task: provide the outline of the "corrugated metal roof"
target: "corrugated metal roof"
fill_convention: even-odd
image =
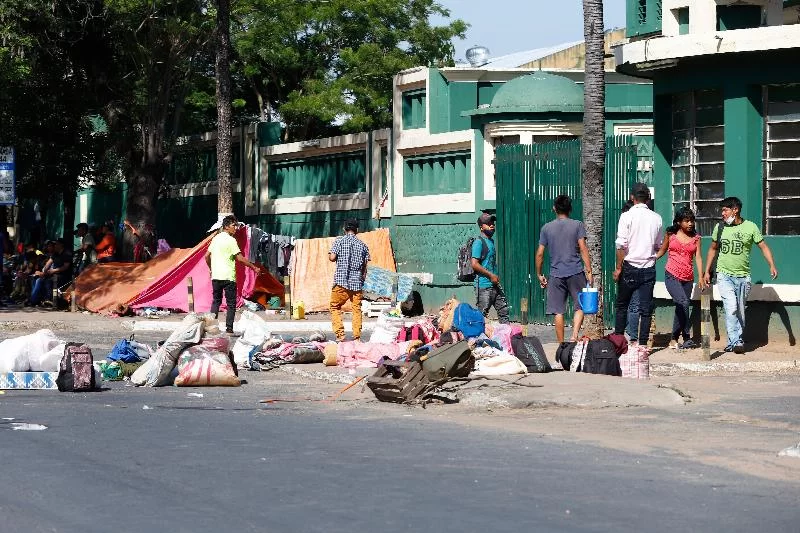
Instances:
[[[553,46],[518,52],[490,59],[488,63],[480,67],[482,68],[516,68],[529,63],[546,57],[561,51],[583,43],[583,39],[579,41],[569,42]]]

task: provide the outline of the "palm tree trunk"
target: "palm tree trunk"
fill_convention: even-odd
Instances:
[[[601,305],[596,316],[587,320],[586,330],[590,337],[598,337],[604,335],[603,316],[602,257],[603,231],[605,147],[605,102],[603,0],[583,0],[585,51],[584,112],[584,131],[581,144],[582,194],[584,217],[587,233],[587,244],[590,254],[594,285],[599,289]]]
[[[216,92],[218,123],[217,142],[218,213],[233,213],[231,168],[232,164],[231,141],[231,90],[230,67],[230,0],[217,0],[217,21]]]

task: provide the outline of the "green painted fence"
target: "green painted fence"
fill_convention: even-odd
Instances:
[[[573,200],[572,218],[581,219],[583,210],[580,164],[580,139],[527,145],[505,145],[498,147],[495,160],[497,182],[498,258],[500,273],[510,306],[512,319],[520,320],[520,299],[527,298],[529,305],[529,320],[538,322],[545,321],[545,291],[541,289],[536,278],[534,256],[542,226],[555,218],[552,206],[554,198],[560,194],[568,194]],[[616,288],[612,278],[614,263],[614,244],[617,222],[623,206],[629,195],[630,186],[637,180],[637,168],[643,167],[638,161],[642,156],[638,141],[628,136],[607,137],[605,188],[605,210],[603,244],[604,298],[605,323],[611,325]],[[549,261],[546,254],[543,271],[547,274]]]

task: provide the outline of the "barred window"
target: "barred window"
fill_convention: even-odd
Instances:
[[[698,231],[703,235],[709,235],[719,217],[719,203],[725,196],[724,177],[724,102],[721,90],[702,90],[673,95],[672,106],[673,142],[672,149],[672,201],[674,210],[683,207],[690,207],[695,213]]]
[[[800,235],[800,85],[765,86],[765,110],[764,197],[764,233],[774,235]]]

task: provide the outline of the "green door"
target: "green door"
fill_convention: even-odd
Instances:
[[[580,139],[527,145],[505,145],[498,147],[495,160],[498,227],[497,231],[498,263],[501,278],[510,306],[512,320],[521,320],[520,306],[523,298],[529,302],[529,320],[535,322],[551,321],[545,314],[545,291],[540,288],[536,275],[534,258],[542,226],[556,217],[551,207],[555,197],[561,194],[569,195],[573,200],[573,218],[581,219],[583,210],[580,165]],[[605,216],[603,244],[604,296],[604,318],[607,325],[613,324],[613,307],[616,291],[612,276],[614,261],[614,244],[617,221],[632,185],[637,179],[637,168],[649,167],[638,162],[642,155],[632,137],[608,137],[605,182]],[[546,252],[543,271],[547,275],[549,268],[549,259]]]

